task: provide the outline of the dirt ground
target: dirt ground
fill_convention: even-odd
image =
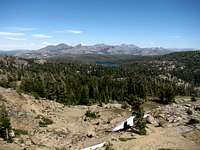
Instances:
[[[200,143],[196,142],[195,138],[199,137],[199,131],[197,132],[183,135],[179,133],[177,127],[155,127],[149,123],[146,136],[142,136],[129,132],[119,132],[115,133],[111,132],[112,128],[129,117],[131,113],[129,109],[122,109],[120,104],[109,104],[101,106],[94,105],[92,106],[65,106],[56,102],[47,100],[37,100],[31,96],[25,94],[19,95],[15,90],[0,88],[0,94],[3,98],[11,117],[11,123],[13,128],[28,131],[28,135],[15,136],[13,144],[9,144],[4,141],[0,141],[0,150],[20,150],[24,149],[31,150],[76,150],[84,148],[103,142],[110,143],[110,149],[119,150],[156,150],[162,148],[188,150],[200,150]],[[51,124],[46,127],[39,126],[40,116],[53,120],[53,124]],[[90,118],[85,116],[86,110],[89,110],[96,113],[97,118]],[[100,149],[105,149],[105,147]]]

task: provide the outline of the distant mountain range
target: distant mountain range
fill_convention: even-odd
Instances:
[[[142,48],[132,44],[110,45],[102,44],[98,44],[89,46],[81,45],[81,44],[74,46],[67,45],[62,43],[63,44],[53,45],[47,46],[38,50],[24,50],[4,51],[0,51],[0,55],[9,55],[22,57],[29,58],[45,58],[61,56],[68,55],[68,54],[72,55],[79,54],[77,55],[88,54],[93,54],[112,55],[135,55],[144,56],[161,55],[168,54],[175,51],[181,51],[181,49],[168,49],[160,47],[144,48]],[[187,50],[193,50],[191,49],[183,49],[184,51]]]

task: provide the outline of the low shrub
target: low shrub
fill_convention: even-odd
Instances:
[[[188,108],[187,113],[188,115],[192,115],[194,113],[189,109]]]
[[[191,98],[191,101],[196,102],[197,100],[193,95]]]
[[[196,119],[193,118],[191,119],[186,123],[189,125],[197,124],[200,123],[200,121]]]
[[[98,117],[96,113],[97,112],[93,112],[89,110],[87,110],[85,114],[86,117],[95,119],[96,118]]]
[[[125,102],[123,103],[122,104],[121,108],[124,109],[128,109],[129,107],[129,105]]]
[[[43,116],[39,122],[39,126],[42,127],[47,127],[49,125],[53,124],[53,121],[51,119],[44,117]]]
[[[137,130],[134,130],[137,134],[142,135],[146,135],[146,120],[142,117],[144,116],[144,112],[142,108],[139,108],[141,109],[136,112],[133,112],[133,115],[137,116],[135,118],[135,129]]]
[[[160,102],[160,103],[164,104],[168,104],[174,102],[175,95],[175,91],[174,90],[171,86],[167,85],[165,86],[160,88],[159,94]]]
[[[15,136],[26,135],[28,135],[28,131],[19,129],[13,129],[13,130],[15,134]]]
[[[109,141],[105,146],[105,150],[115,150],[111,147],[113,147],[113,143],[112,145]]]

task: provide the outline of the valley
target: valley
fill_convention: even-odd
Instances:
[[[10,122],[9,136],[11,143],[2,138],[0,141],[2,150],[19,150],[23,149],[32,150],[45,150],[49,149],[62,150],[67,149],[71,150],[78,149],[82,149],[102,143],[104,144],[101,149],[108,149],[125,150],[130,149],[139,150],[141,149],[146,150],[177,149],[186,150],[191,149],[198,150],[200,145],[199,137],[200,133],[200,114],[199,110],[200,102],[200,93],[199,89],[200,83],[199,77],[200,73],[200,55],[199,51],[193,51],[189,52],[178,52],[164,55],[154,56],[135,56],[117,55],[113,56],[95,55],[74,55],[72,60],[65,56],[45,59],[38,59],[22,58],[10,56],[4,56],[0,57],[0,101],[3,114],[6,109]],[[126,119],[131,116],[143,115],[144,114],[151,115],[146,119],[142,119],[141,125],[134,121],[135,126],[119,132],[112,132],[113,128]]]

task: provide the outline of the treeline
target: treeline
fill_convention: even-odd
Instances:
[[[66,104],[74,105],[79,104],[87,105],[93,103],[106,103],[114,100],[121,101],[125,100],[132,95],[142,98],[146,98],[146,96],[152,96],[159,97],[164,100],[172,99],[176,95],[190,95],[194,94],[193,87],[192,85],[178,85],[176,82],[160,78],[158,75],[162,72],[155,68],[150,69],[148,68],[152,68],[146,64],[141,64],[136,62],[133,66],[127,65],[120,65],[116,67],[105,67],[101,65],[95,65],[72,63],[52,63],[50,62],[42,64],[36,63],[32,60],[26,60],[26,63],[18,63],[14,62],[10,63],[5,63],[5,61],[0,61],[1,71],[1,75],[0,86],[6,87],[10,87],[14,88],[19,92],[31,93],[37,98],[41,97],[60,102]]]
[[[153,56],[139,57],[125,62],[125,66],[131,68],[135,65],[142,69],[142,71],[145,67],[145,70],[150,70],[156,73],[157,75],[162,74],[166,74],[168,73],[186,82],[188,82],[194,86],[200,86],[200,51],[186,51],[184,52],[175,52],[170,54],[159,56]]]

